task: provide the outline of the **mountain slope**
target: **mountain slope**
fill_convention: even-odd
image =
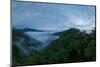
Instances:
[[[80,30],[78,29],[73,28],[69,29],[59,33],[59,39],[54,40],[50,43],[48,47],[46,47],[43,51],[39,53],[34,51],[32,51],[32,55],[26,58],[22,57],[20,58],[22,59],[16,59],[16,61],[14,60],[15,61],[15,65],[24,65],[35,64],[33,65],[42,64],[47,64],[62,63],[77,62],[93,61],[97,60],[96,59],[96,43],[95,34],[95,30],[91,31],[93,32],[89,34],[85,32],[80,32]],[[19,58],[21,57],[16,57]]]

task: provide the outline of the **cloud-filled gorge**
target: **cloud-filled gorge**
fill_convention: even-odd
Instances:
[[[62,4],[56,4],[31,2],[26,2],[12,1],[12,35],[13,53],[13,64],[16,65],[36,64],[54,63],[70,62],[88,61],[92,60],[91,61],[95,60],[95,20],[96,22],[95,15],[95,6],[85,5],[84,6],[80,5]]]

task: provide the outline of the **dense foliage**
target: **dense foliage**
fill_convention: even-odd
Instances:
[[[96,59],[96,33],[94,28],[94,31],[93,29],[91,33],[87,33],[84,31],[82,32],[78,29],[73,28],[69,29],[59,33],[57,33],[55,34],[60,36],[59,39],[57,39],[51,42],[49,46],[45,47],[47,48],[45,49],[44,50],[40,52],[32,51],[32,55],[28,56],[30,57],[26,57],[20,56],[20,55],[17,48],[15,46],[11,47],[13,48],[13,58],[12,58],[14,66],[15,65],[22,65],[37,64],[46,64],[59,63],[80,62],[91,61],[95,61]],[[19,33],[15,35],[14,31],[13,33],[13,36],[16,37],[20,36],[18,37],[20,37],[22,33]],[[12,39],[13,41],[13,45],[14,43],[14,38]],[[23,34],[24,36],[24,33]]]

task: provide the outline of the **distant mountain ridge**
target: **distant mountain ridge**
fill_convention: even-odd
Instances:
[[[19,32],[30,32],[28,31],[35,32],[44,32],[44,30],[41,30],[29,28],[19,29],[14,28],[14,31]]]
[[[26,56],[30,55],[33,50],[36,51],[40,50],[39,49],[40,46],[41,48],[41,42],[37,40],[36,39],[31,37],[24,33],[26,31],[32,30],[33,31],[37,31],[34,29],[27,29],[29,28],[25,29],[17,29],[13,28],[12,33],[13,37],[12,38],[13,43],[13,47],[17,49],[19,54],[22,55]]]

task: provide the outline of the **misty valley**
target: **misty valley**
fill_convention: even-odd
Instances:
[[[12,57],[13,61],[13,65],[25,65],[34,64],[32,65],[41,64],[48,64],[61,63],[78,62],[91,61],[95,61],[96,59],[96,43],[95,39],[96,41],[95,32],[95,28],[89,33],[88,33],[85,31],[80,31],[79,29],[73,28],[68,29],[63,31],[56,31],[40,30],[28,28],[20,29],[13,28],[12,31],[12,46],[13,52],[12,50],[13,59]]]
[[[96,61],[96,6],[94,5],[85,5],[71,4],[55,3],[29,2],[25,2],[27,1],[22,2],[14,0],[12,0],[11,5],[12,11],[12,20],[11,18],[12,24],[12,65],[15,66],[37,65],[47,64],[51,64],[68,63],[81,62]]]

